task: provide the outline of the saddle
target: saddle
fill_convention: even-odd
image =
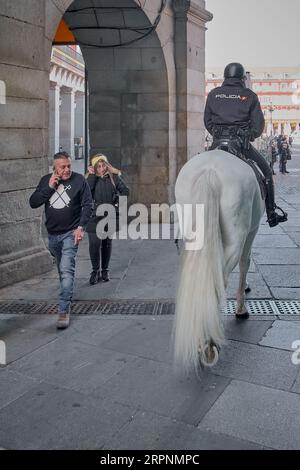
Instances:
[[[255,162],[251,160],[246,158],[243,152],[243,149],[246,148],[245,145],[249,145],[249,140],[247,144],[241,137],[240,137],[235,134],[234,137],[230,136],[230,135],[217,138],[213,143],[209,150],[220,149],[218,150],[223,150],[234,155],[247,164],[251,167],[254,173],[260,188],[261,196],[264,201],[266,198],[267,192],[265,184],[265,178],[263,174]]]

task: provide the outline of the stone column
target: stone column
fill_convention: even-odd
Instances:
[[[199,0],[173,0],[172,4],[175,16],[175,60],[177,76],[177,115],[176,119],[177,125],[177,173],[188,158],[204,150],[204,138],[205,134],[204,130],[203,115],[205,99],[205,23],[212,19],[212,14],[205,10],[203,1]]]
[[[76,92],[75,97],[76,106],[75,109],[75,135],[74,133],[75,138],[82,138],[82,143],[84,143],[84,137],[85,131],[84,127],[85,119],[84,120],[85,114],[85,104],[84,93],[80,92]]]
[[[6,103],[0,105],[0,229],[1,236],[0,249],[0,287],[43,273],[52,268],[52,261],[41,236],[41,220],[42,208],[34,210],[30,208],[28,200],[41,177],[48,172],[47,154],[48,150],[48,117],[49,59],[45,52],[50,49],[52,40],[46,38],[44,29],[45,19],[45,2],[28,0],[24,2],[0,2],[0,29],[1,33],[0,50],[0,78],[6,85]]]
[[[74,155],[74,134],[75,112],[75,90],[63,87],[61,89],[61,96],[60,119],[60,146],[62,150],[68,152],[72,158]]]
[[[60,86],[56,83],[51,82],[49,92],[49,153],[48,157],[52,160],[52,156],[59,151],[59,139],[60,117]]]

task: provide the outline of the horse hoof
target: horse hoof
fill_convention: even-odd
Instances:
[[[245,293],[250,293],[251,291],[251,289],[249,285],[247,284],[245,289]]]
[[[236,319],[240,320],[240,319],[242,320],[247,319],[249,318],[249,314],[246,310],[246,312],[239,314],[235,314]]]
[[[211,342],[206,344],[203,351],[201,355],[201,363],[206,367],[212,367],[217,364],[219,357],[219,351],[220,349],[215,343]]]

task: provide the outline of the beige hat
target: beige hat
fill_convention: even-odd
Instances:
[[[99,154],[94,155],[91,160],[91,165],[94,166],[100,161],[105,161],[103,162],[108,163],[108,158],[103,154],[99,153]]]

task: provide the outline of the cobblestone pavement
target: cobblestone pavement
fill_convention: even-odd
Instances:
[[[271,316],[252,316],[249,321],[236,323],[231,315],[225,317],[227,343],[222,350],[219,362],[212,370],[205,371],[199,376],[180,377],[173,371],[170,344],[173,315],[76,315],[67,331],[56,332],[54,315],[0,313],[0,339],[6,342],[7,365],[0,368],[0,448],[17,449],[300,449],[300,368],[297,364],[299,357],[293,350],[292,343],[300,339],[300,311],[293,315]],[[81,246],[78,260],[75,300],[82,301],[105,299],[114,300],[174,300],[178,258],[172,241],[114,241],[111,269],[112,280],[92,287],[88,285],[90,268],[86,240]],[[275,175],[277,203],[289,211],[289,222],[272,229],[263,221],[253,249],[249,278],[252,289],[249,299],[275,301],[300,301],[300,149],[294,149],[293,159],[289,164],[289,175]],[[54,268],[49,274],[2,289],[0,295],[1,301],[55,302],[58,295],[57,275]],[[237,271],[232,274],[228,291],[229,299],[234,297],[238,275]]]

